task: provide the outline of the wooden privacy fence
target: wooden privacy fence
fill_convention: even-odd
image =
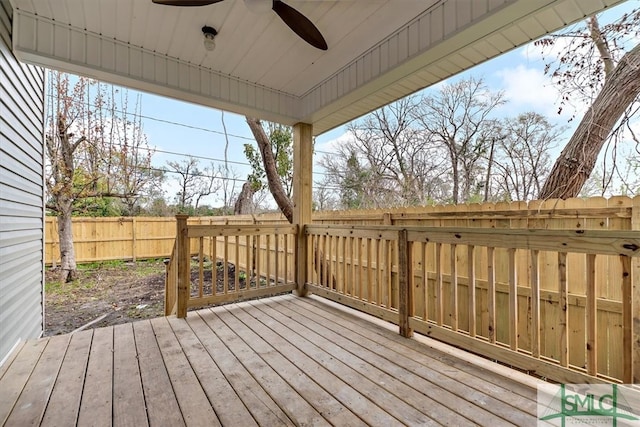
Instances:
[[[638,258],[640,254],[640,231],[503,230],[376,226],[308,225],[304,231],[307,236],[307,285],[312,292],[398,324],[403,335],[410,336],[412,330],[557,381],[576,383],[604,380],[631,383],[640,383],[640,276]]]
[[[104,218],[84,217],[77,217],[73,219],[72,228],[77,262],[95,262],[115,260],[130,260],[158,258],[166,258],[171,254],[176,235],[176,217],[108,217]],[[57,217],[47,217],[45,225],[45,264],[55,266],[60,262],[59,253],[59,242],[57,232]],[[274,223],[269,219],[255,221],[251,216],[239,216],[237,217],[196,217],[188,219],[190,224],[225,225],[262,223]],[[194,243],[193,249],[195,254],[197,248]]]
[[[176,224],[177,228],[175,245],[166,269],[165,315],[175,314],[179,317],[185,317],[188,308],[261,297],[294,290],[296,286],[293,275],[295,268],[295,237],[297,233],[297,227],[288,224],[267,226],[257,225],[203,225],[187,224],[187,215],[178,215]],[[193,251],[194,244],[197,249]]]
[[[598,198],[538,201],[524,202],[450,205],[382,210],[328,212],[317,212],[313,214],[313,224],[422,226],[427,227],[461,227],[515,229],[621,230],[640,229],[640,195],[634,199],[626,197]],[[130,260],[169,257],[174,243],[176,226],[174,217],[143,217],[97,218],[75,217],[73,221],[73,234],[77,262],[90,262],[110,260]],[[189,218],[189,224],[216,225],[259,224],[264,225],[284,224],[288,223],[281,214],[267,214],[258,216],[200,217]],[[59,247],[57,233],[57,218],[47,216],[45,228],[45,262],[49,265],[59,264]]]

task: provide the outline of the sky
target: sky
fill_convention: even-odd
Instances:
[[[142,92],[141,99],[143,126],[150,146],[156,149],[153,159],[154,166],[164,167],[167,161],[180,161],[190,155],[199,157],[202,168],[213,162],[223,164],[226,140],[224,130],[226,125],[228,140],[228,154],[229,166],[235,170],[239,188],[250,170],[243,152],[243,145],[254,141],[247,124],[242,116]],[[568,123],[572,111],[565,110],[561,115],[557,114],[559,96],[558,92],[543,71],[543,64],[539,48],[530,44],[507,53],[477,66],[446,81],[447,83],[472,76],[478,78],[482,77],[491,90],[504,91],[508,103],[503,112],[512,116],[522,112],[535,111],[548,117],[551,121],[560,125],[570,125],[568,133],[577,125],[578,120]],[[317,137],[315,148],[314,163],[326,153],[330,153],[340,140],[347,137],[345,127],[342,126]],[[601,18],[600,23],[640,6],[640,0],[631,0],[609,11]],[[177,185],[171,174],[165,186],[167,199],[171,200],[177,189]],[[322,177],[322,170],[314,164],[314,179],[319,181]],[[218,207],[220,202],[209,196],[203,203]],[[425,91],[437,90],[436,86]],[[129,90],[130,94],[135,95],[135,91]]]

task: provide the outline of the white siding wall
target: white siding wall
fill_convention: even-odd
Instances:
[[[19,63],[11,51],[11,7],[8,0],[0,0],[0,362],[4,359],[19,340],[38,337],[43,331],[43,253],[44,249],[43,218],[43,176],[44,154],[43,140],[44,120],[44,72],[42,68]]]

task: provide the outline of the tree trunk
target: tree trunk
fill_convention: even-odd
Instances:
[[[245,118],[252,132],[260,150],[267,178],[269,189],[282,213],[290,223],[293,223],[293,205],[286,193],[279,178],[276,165],[269,138],[266,134],[259,120],[255,118],[247,117]]]
[[[565,199],[577,196],[594,168],[597,158],[609,134],[626,109],[634,102],[640,93],[640,43],[632,50],[625,54],[615,69],[605,83],[601,91],[587,112],[573,135],[556,161],[539,195],[539,199],[559,198]]]
[[[60,280],[64,282],[70,282],[76,279],[77,268],[72,233],[72,205],[70,201],[59,201],[58,205],[61,209],[58,213],[58,230],[60,254],[61,259],[60,270]]]
[[[239,215],[248,214],[252,213],[252,204],[253,190],[249,182],[245,182],[240,193],[239,194],[234,206],[234,215]]]

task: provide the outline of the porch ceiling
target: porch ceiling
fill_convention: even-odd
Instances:
[[[432,0],[285,0],[316,24],[328,43],[328,51],[317,50],[300,39],[272,12],[262,15],[249,12],[242,0],[227,0],[213,5],[193,8],[160,6],[147,0],[11,0],[13,8],[13,45],[17,56],[24,61],[98,78],[109,82],[234,112],[288,124],[303,122],[314,124],[314,134],[319,134],[570,23],[625,0]],[[203,46],[201,28],[204,24],[218,29],[215,51],[207,52]]]

